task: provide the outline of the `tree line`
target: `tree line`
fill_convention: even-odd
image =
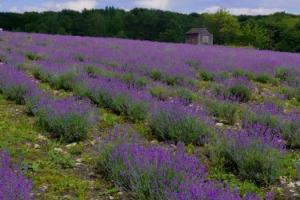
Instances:
[[[86,10],[79,12],[69,10],[65,10],[58,12],[49,11],[40,13],[36,12],[14,13],[0,13],[0,27],[5,30],[70,35],[80,35],[110,37],[115,37],[170,42],[184,42],[185,37],[184,33],[193,27],[207,27],[214,35],[215,44],[225,45],[254,47],[254,48],[275,50],[279,51],[300,52],[300,16],[284,13],[277,13],[266,16],[232,16],[224,8],[213,14],[206,13],[200,14],[196,13],[184,14],[174,12],[139,8],[129,11],[108,7],[104,9]]]

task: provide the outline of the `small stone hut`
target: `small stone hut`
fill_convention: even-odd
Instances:
[[[186,43],[191,44],[196,44],[213,45],[213,34],[212,34],[205,28],[193,28],[187,32],[186,35]]]

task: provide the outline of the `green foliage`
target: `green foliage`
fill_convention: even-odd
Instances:
[[[205,14],[204,18],[204,22],[205,24],[214,35],[214,41],[218,44],[228,44],[233,43],[237,40],[236,39],[240,32],[240,25],[236,17],[232,16],[229,12],[224,9],[220,9],[219,11],[213,14]]]
[[[282,81],[287,81],[289,77],[289,73],[288,69],[284,68],[277,68],[275,73],[275,77],[281,80]]]
[[[142,89],[146,86],[149,81],[144,77],[140,77],[136,79],[134,84],[136,85],[134,86],[138,89]]]
[[[43,57],[41,55],[34,53],[30,52],[26,52],[25,54],[25,58],[31,61],[37,61],[42,59]]]
[[[64,153],[53,150],[52,150],[48,152],[49,160],[50,160],[63,169],[73,168],[75,166],[75,162],[71,157],[71,156],[65,153],[64,155]]]
[[[187,105],[190,104],[197,99],[197,95],[191,91],[187,89],[183,88],[182,88],[177,91],[177,95],[184,103],[185,104]]]
[[[250,72],[243,69],[237,69],[233,71],[232,74],[234,77],[247,77],[249,79],[253,79],[254,76],[253,73]]]
[[[299,103],[300,101],[300,88],[290,88],[286,87],[288,88],[283,88],[283,94],[285,94],[289,100],[293,99],[294,97]]]
[[[253,80],[258,82],[266,84],[268,83],[276,85],[280,84],[279,83],[279,81],[273,77],[272,76],[272,75],[264,73],[260,73],[262,74],[258,74],[254,76]]]
[[[206,103],[208,111],[215,117],[231,125],[233,125],[238,122],[241,118],[242,114],[242,110],[238,104],[231,103],[227,102],[208,101]]]
[[[281,152],[275,149],[267,147],[262,146],[266,144],[263,144],[259,141],[253,141],[250,145],[238,147],[231,139],[227,138],[217,144],[213,148],[213,159],[227,171],[236,174],[239,178],[243,180],[247,180],[252,182],[259,186],[266,186],[275,183],[278,179],[283,170],[283,159],[284,157]]]
[[[247,111],[247,115],[244,115],[243,118],[243,122],[245,125],[252,124],[260,124],[265,126],[266,127],[273,129],[280,130],[282,125],[279,118],[278,117],[273,115],[269,113],[257,114],[253,112],[249,111]]]
[[[50,78],[49,82],[51,86],[52,87],[56,89],[72,90],[73,86],[73,85],[78,74],[75,70],[71,70],[71,71],[60,74],[55,75]]]
[[[163,87],[153,87],[151,88],[150,89],[150,93],[151,95],[159,100],[165,101],[166,100],[171,96],[171,93],[168,91],[169,90]]]
[[[127,114],[130,120],[134,122],[141,121],[145,120],[148,114],[149,110],[149,105],[147,103],[141,102],[130,102],[128,105],[127,110]]]
[[[150,77],[154,80],[156,81],[161,80],[162,80],[162,74],[159,70],[155,69],[152,69],[149,73]]]
[[[244,86],[240,84],[235,84],[237,85],[234,85],[229,88],[228,89],[228,94],[230,98],[233,98],[239,100],[241,102],[247,102],[251,99],[252,93],[250,89],[245,86]]]
[[[51,115],[51,113],[46,113],[44,110],[40,110],[37,114],[39,125],[45,129],[47,131],[55,138],[61,139],[63,141],[69,143],[83,140],[87,137],[87,133],[90,126],[89,120],[79,114],[71,113],[70,113],[60,117],[58,116]]]
[[[1,93],[8,99],[14,101],[18,104],[25,104],[25,100],[24,97],[27,92],[27,90],[25,86],[17,85],[11,85],[11,86],[3,88],[0,88],[0,93]]]
[[[200,78],[205,81],[214,81],[215,77],[214,73],[207,71],[200,71],[199,74]]]
[[[166,141],[170,140],[177,142],[181,141],[187,144],[191,144],[202,145],[209,139],[213,138],[214,132],[210,127],[203,122],[196,118],[191,117],[187,116],[177,119],[169,113],[164,111],[160,111],[152,116],[150,120],[150,127],[153,133],[159,140]]]
[[[237,42],[241,45],[246,46],[252,47],[251,46],[262,49],[268,48],[268,47],[270,40],[267,30],[262,26],[259,24],[255,23],[252,21],[248,22],[247,22],[241,26],[241,32],[239,36],[238,37],[239,42]]]

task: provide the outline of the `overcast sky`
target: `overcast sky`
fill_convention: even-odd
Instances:
[[[291,13],[300,14],[300,0],[0,0],[0,11],[20,12],[29,11],[44,11],[49,10],[58,11],[64,9],[70,9],[80,11],[84,9],[100,8],[104,8],[107,6],[112,6],[128,10],[136,7],[153,8],[165,10],[170,10],[185,13],[198,12],[196,13],[209,12],[214,12],[221,7],[225,8],[235,15],[244,14],[254,15],[259,14],[268,14],[280,11],[283,11]]]

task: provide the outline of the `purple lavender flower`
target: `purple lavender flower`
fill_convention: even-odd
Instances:
[[[160,147],[155,145],[147,145],[140,141],[133,142],[127,138],[127,141],[123,136],[121,140],[114,140],[107,146],[103,148],[99,164],[99,168],[104,169],[108,176],[114,179],[119,186],[134,192],[137,198],[142,198],[146,196],[151,199],[174,199],[179,200],[188,199],[195,200],[206,199],[217,200],[221,199],[232,200],[238,200],[247,199],[256,200],[260,199],[254,194],[248,195],[244,198],[241,197],[239,191],[231,189],[223,183],[215,182],[208,179],[206,167],[194,156],[190,156],[185,153],[183,144],[178,144],[175,153],[172,149]]]
[[[10,159],[9,155],[5,152],[0,151],[0,199],[3,200],[30,200],[31,198],[30,194],[32,189],[32,185],[31,181],[26,179],[21,173],[20,171],[12,169],[11,166]]]

